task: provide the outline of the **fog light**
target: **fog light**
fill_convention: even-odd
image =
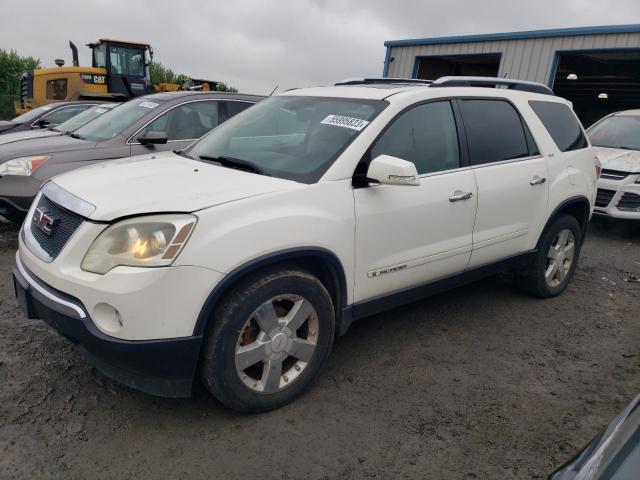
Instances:
[[[116,332],[123,327],[123,320],[118,310],[111,306],[105,303],[98,303],[93,310],[93,319],[99,329],[105,332],[112,333]]]

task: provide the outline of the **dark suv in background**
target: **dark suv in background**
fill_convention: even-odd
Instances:
[[[131,100],[104,114],[68,135],[38,139],[10,144],[0,147],[0,213],[9,220],[18,223],[22,221],[33,199],[44,182],[55,175],[101,161],[155,152],[182,149],[226,120],[263,99],[259,96],[236,94],[200,92],[172,92],[148,95]]]

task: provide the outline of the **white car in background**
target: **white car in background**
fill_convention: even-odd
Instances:
[[[595,213],[622,219],[640,219],[640,110],[629,110],[612,114],[604,118],[589,128],[587,132],[602,164],[602,171],[597,192],[597,197],[595,205]]]

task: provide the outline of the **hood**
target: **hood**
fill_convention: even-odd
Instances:
[[[186,158],[169,152],[127,158],[89,166],[54,177],[53,182],[63,189],[95,206],[95,210],[89,217],[94,220],[109,221],[124,216],[163,212],[192,212],[217,205],[273,192],[305,187],[296,182],[246,172]]]
[[[640,151],[632,150],[626,150],[603,147],[595,147],[597,155],[601,162],[603,169],[634,173],[640,173]]]
[[[0,145],[4,145],[15,142],[19,141],[28,140],[36,138],[40,138],[56,136],[62,135],[62,133],[60,132],[45,129],[43,130],[33,130],[17,132],[11,132],[0,136]]]
[[[93,148],[96,143],[63,135],[53,136],[33,138],[27,142],[14,142],[0,146],[0,163],[12,159],[26,156],[59,153],[77,150]]]
[[[14,122],[8,121],[0,121],[0,133],[5,132],[14,128],[20,125],[20,124]]]

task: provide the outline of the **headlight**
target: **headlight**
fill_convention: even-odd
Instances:
[[[185,214],[172,214],[133,218],[119,222],[105,229],[94,241],[87,252],[81,264],[83,270],[99,274],[105,274],[117,266],[158,267],[170,265],[179,253],[189,237],[196,222],[196,217]]]
[[[38,168],[46,162],[51,156],[30,156],[28,157],[23,157],[10,160],[0,164],[0,176],[7,175],[14,175],[29,176]]]

